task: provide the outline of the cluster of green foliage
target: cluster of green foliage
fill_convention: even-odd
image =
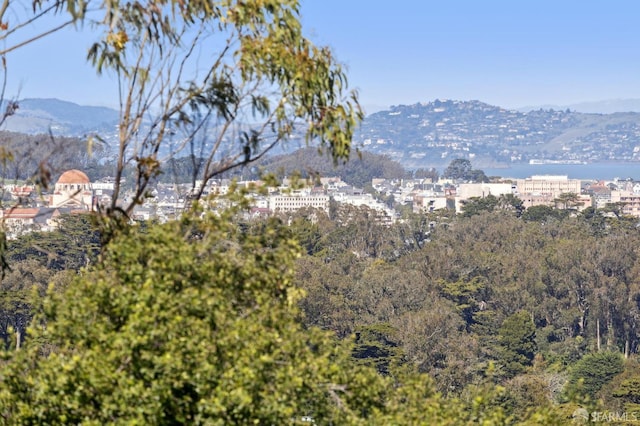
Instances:
[[[488,178],[482,170],[473,169],[470,160],[458,158],[460,159],[454,159],[443,172],[443,178],[471,182],[489,182]]]
[[[535,339],[535,326],[530,314],[524,310],[505,318],[498,331],[499,350],[498,355],[507,377],[512,377],[524,372],[528,366],[532,365],[534,357],[537,347]]]
[[[101,243],[100,233],[89,216],[83,215],[60,216],[57,229],[50,232],[41,232],[28,234],[16,240],[10,241],[6,249],[6,257],[9,266],[0,284],[0,336],[6,348],[19,348],[36,311],[49,287],[57,291],[63,289],[82,268],[94,263],[97,259]]]
[[[250,419],[269,424],[280,424],[311,412],[319,416],[329,415],[331,386],[340,387],[359,379],[357,369],[335,369],[340,357],[316,330],[307,331],[295,322],[295,304],[300,292],[291,286],[291,263],[296,253],[296,244],[274,229],[257,235],[249,235],[229,224],[231,217],[210,215],[205,220],[188,220],[139,230],[134,228],[110,243],[97,267],[78,278],[62,292],[54,292],[46,299],[43,317],[37,319],[32,332],[32,343],[18,353],[4,372],[3,391],[0,397],[3,415],[9,421],[51,424],[116,421],[155,424],[203,422],[212,418],[221,424],[242,423]],[[52,348],[50,354],[43,354],[40,341]]]
[[[640,310],[639,263],[640,232],[632,220],[589,209],[579,215],[523,214],[514,208],[497,208],[454,217],[441,212],[411,216],[390,226],[367,218],[367,213],[347,207],[349,222],[326,219],[317,211],[314,225],[297,218],[291,222],[295,234],[314,240],[306,256],[298,260],[297,283],[308,292],[301,304],[307,324],[331,330],[345,339],[355,333],[362,345],[355,355],[384,372],[389,364],[407,364],[435,378],[436,387],[445,395],[463,395],[474,383],[485,378],[488,362],[496,365],[493,381],[505,387],[514,399],[508,399],[507,411],[519,417],[531,409],[530,400],[538,406],[573,407],[568,401],[588,401],[602,410],[634,403],[633,377],[607,388],[623,372],[622,359],[633,359],[640,344],[640,332],[637,314]]]
[[[475,386],[459,397],[442,397],[429,377],[397,362],[402,336],[390,326],[361,327],[354,345],[348,340],[336,341],[334,333],[303,323],[299,306],[305,293],[294,285],[296,260],[301,250],[290,229],[273,219],[266,222],[243,224],[235,210],[213,213],[194,212],[175,222],[125,228],[102,248],[99,261],[80,271],[62,287],[51,287],[35,307],[26,343],[18,350],[7,350],[0,371],[0,424],[304,424],[310,417],[317,424],[508,424],[514,421],[504,405],[505,390],[486,383]],[[560,414],[540,411],[527,416],[551,424]]]
[[[345,183],[361,188],[370,186],[373,178],[398,179],[411,176],[397,161],[392,160],[385,156],[366,152],[353,153],[347,163],[335,165],[330,159],[318,154],[318,148],[306,147],[292,153],[275,156],[256,163],[252,173],[245,174],[247,177],[258,178],[263,171],[271,172],[282,177],[289,176],[302,172],[302,177],[311,178],[318,176],[339,176]]]
[[[596,398],[598,393],[604,385],[611,381],[613,378],[624,370],[623,358],[619,352],[600,352],[587,354],[575,363],[570,373],[568,387],[568,392],[579,392],[592,398]]]
[[[640,337],[636,323],[640,289],[636,284],[640,234],[633,222],[592,212],[574,217],[527,219],[509,208],[456,217],[444,212],[410,215],[390,226],[369,209],[334,205],[329,215],[311,210],[265,220],[243,220],[242,209],[215,213],[195,212],[174,223],[125,226],[106,244],[89,216],[68,216],[55,233],[26,235],[8,245],[8,256],[12,269],[3,282],[0,331],[5,342],[0,411],[6,424],[143,422],[151,424],[186,423],[295,423],[310,415],[318,423],[469,424],[488,417],[497,424],[564,422],[582,400],[591,408],[635,410],[640,400],[633,364]]]
[[[463,201],[463,209],[462,214],[467,217],[487,212],[492,212],[496,210],[505,210],[513,212],[517,216],[527,213],[529,209],[525,209],[522,200],[512,194],[503,194],[497,197],[491,194],[484,197],[472,197],[467,200]],[[555,213],[555,209],[552,209]],[[527,217],[531,217],[529,214]]]

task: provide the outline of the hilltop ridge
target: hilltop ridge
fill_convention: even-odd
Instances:
[[[436,100],[412,105],[395,105],[367,116],[354,138],[354,146],[366,151],[387,156],[409,169],[428,167],[442,167],[455,158],[471,159],[476,167],[496,167],[533,162],[583,163],[640,161],[640,112],[622,112],[609,114],[576,112],[569,109],[541,108],[529,111],[511,110],[479,101]],[[104,107],[84,106],[56,99],[20,99],[18,111],[4,123],[2,130],[31,134],[44,133],[65,136],[81,136],[98,132],[106,141],[115,143],[118,114],[116,110]],[[274,153],[289,152],[300,147],[300,143],[280,146]]]
[[[524,112],[506,109],[477,101],[436,100],[432,102],[392,106],[389,110],[377,112],[366,117],[354,141],[363,149],[379,154],[385,154],[409,168],[444,165],[454,158],[469,158],[478,166],[491,166],[533,162],[554,162],[583,163],[609,161],[640,161],[640,113],[631,112],[610,114],[588,114],[565,110],[541,109]]]
[[[84,106],[71,102],[53,98],[28,98],[17,101],[18,107],[14,115],[8,118],[0,130],[30,134],[47,133],[51,131],[54,135],[71,136],[82,136],[88,133],[95,132],[106,134],[113,132],[118,121],[119,113],[115,109],[97,106]]]

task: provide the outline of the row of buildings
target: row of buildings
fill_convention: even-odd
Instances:
[[[86,213],[93,210],[102,197],[109,197],[114,184],[92,183],[86,174],[79,170],[70,170],[63,173],[58,179],[50,193],[44,194],[36,194],[36,187],[27,185],[5,185],[2,189],[6,196],[10,195],[11,201],[7,201],[5,208],[0,209],[0,219],[4,226],[4,230],[9,238],[14,238],[27,232],[37,231],[49,231],[57,228],[59,217],[66,214]]]
[[[379,212],[377,216],[389,222],[395,221],[399,215],[391,206],[410,205],[414,212],[428,212],[446,208],[461,212],[466,200],[492,195],[497,197],[510,194],[520,198],[526,208],[537,205],[543,205],[580,210],[591,206],[600,208],[612,203],[619,203],[623,214],[640,217],[640,183],[625,181],[583,181],[562,176],[545,175],[496,183],[462,183],[443,180],[438,182],[423,179],[395,180],[375,179],[371,182],[377,197],[345,183],[339,178],[322,178],[317,185],[294,190],[286,179],[281,187],[269,189],[266,195],[254,195],[252,215],[259,216],[293,212],[303,208],[321,209],[328,213],[332,202],[366,207]],[[103,182],[91,182],[84,172],[77,170],[71,170],[62,174],[56,183],[52,192],[41,197],[32,197],[36,188],[24,186],[8,186],[3,189],[11,193],[16,201],[8,208],[0,210],[0,217],[10,238],[35,230],[51,230],[57,226],[57,218],[63,214],[87,212],[95,209],[98,204],[107,202],[113,190],[113,183]],[[134,219],[142,220],[155,219],[163,221],[174,219],[184,209],[189,190],[187,186],[158,184],[145,201],[134,209]],[[212,181],[207,191],[211,193],[227,193],[232,182],[226,180]],[[22,201],[28,198],[32,200],[29,207],[21,207]],[[559,204],[564,194],[565,205]],[[247,185],[261,182],[240,182]],[[570,199],[571,205],[565,203]]]
[[[557,206],[557,201],[561,194],[573,194],[577,195],[576,207],[585,208],[592,205],[591,195],[582,189],[582,181],[575,179],[570,179],[566,176],[539,175],[528,178],[498,183],[460,183],[456,184],[450,183],[441,191],[428,191],[414,195],[413,200],[414,211],[432,211],[444,207],[454,208],[458,213],[462,211],[465,201],[474,198],[480,198],[492,195],[497,197],[511,194],[521,199],[525,208],[538,205]]]
[[[390,220],[396,216],[395,211],[386,204],[378,200],[361,189],[353,187],[345,183],[339,178],[322,178],[317,185],[300,188],[285,179],[281,186],[276,188],[268,188],[267,195],[253,194],[252,207],[250,214],[254,216],[266,216],[281,213],[291,213],[301,209],[318,209],[329,213],[331,202],[367,207],[380,212],[382,217],[386,217]],[[152,197],[147,199],[144,203],[134,209],[134,219],[145,220],[152,218],[156,218],[163,221],[171,218],[184,207],[186,198],[190,188],[178,185],[160,185],[151,192]],[[232,181],[224,179],[211,182],[204,194],[226,194],[229,190]],[[243,186],[261,186],[263,182],[249,181],[242,181],[237,184]]]
[[[431,211],[444,207],[455,208],[458,213],[462,211],[465,201],[475,197],[480,198],[492,195],[497,197],[510,194],[520,199],[523,203],[523,207],[528,208],[534,206],[543,205],[559,208],[571,208],[579,211],[589,207],[602,208],[611,204],[619,204],[622,214],[636,217],[640,217],[640,183],[625,180],[603,181],[585,181],[577,179],[570,179],[565,175],[536,175],[525,179],[515,179],[509,182],[495,183],[463,183],[445,186],[439,185],[427,185],[425,190],[412,193],[414,212]]]

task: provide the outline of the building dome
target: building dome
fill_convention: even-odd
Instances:
[[[87,175],[83,172],[79,170],[74,169],[65,172],[61,175],[56,184],[89,184],[90,181]]]

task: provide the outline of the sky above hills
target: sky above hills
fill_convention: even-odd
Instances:
[[[368,113],[393,105],[426,102],[436,99],[478,100],[507,108],[542,105],[567,105],[588,101],[640,98],[640,2],[635,0],[546,0],[524,1],[502,0],[395,0],[301,0],[301,13],[306,34],[317,44],[328,45],[348,68],[350,86],[359,89],[361,101]],[[58,33],[11,53],[8,57],[9,76],[7,95],[20,97],[53,97],[88,105],[116,106],[115,82],[106,77],[98,78],[85,59],[90,42],[95,39],[88,27],[80,33],[70,30]]]

